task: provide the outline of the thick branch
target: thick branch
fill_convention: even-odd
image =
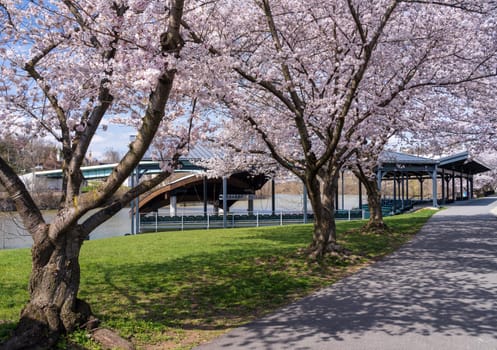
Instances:
[[[348,6],[355,23],[360,36],[361,40],[364,45],[367,43],[367,37],[359,16],[356,10],[353,5],[351,0],[347,0]]]
[[[247,119],[252,126],[257,131],[268,148],[272,156],[279,164],[293,173],[301,179],[302,175],[299,171],[305,170],[299,168],[293,163],[288,160],[284,157],[277,151],[276,147],[271,140],[267,134],[262,130],[258,124],[250,115]]]
[[[97,191],[95,201],[94,207],[106,202],[132,172],[136,167],[149,147],[153,140],[159,127],[165,112],[165,107],[172,89],[176,70],[165,70],[159,78],[156,85],[149,98],[149,101],[142,124],[138,132],[135,140],[130,144],[130,148],[103,185],[101,189]],[[177,0],[172,2],[171,10],[168,22],[168,32],[161,35],[161,41],[163,53],[166,54],[173,51],[178,55],[181,48],[178,44],[182,42],[179,31],[183,10],[184,0]]]
[[[241,76],[249,82],[257,84],[272,94],[282,102],[288,109],[294,113],[297,113],[297,109],[295,105],[280,91],[274,86],[271,82],[263,80],[259,80],[239,68],[233,69]]]
[[[184,0],[177,0],[171,2],[170,14],[168,24],[168,31],[161,35],[161,46],[163,53],[174,53],[178,56],[184,44],[184,42],[180,34],[180,30],[182,22],[183,11],[184,5]]]
[[[295,90],[295,85],[289,68],[287,64],[283,63],[281,65],[283,76],[287,84],[287,88],[295,107],[294,116],[295,114],[295,123],[300,136],[300,140],[306,160],[309,156],[308,163],[313,164],[315,163],[315,156],[312,151],[312,143],[304,119],[304,104]],[[278,33],[272,12],[269,2],[269,0],[263,0],[263,4],[264,10],[271,35],[272,36],[276,51],[280,53],[283,51],[283,47],[279,38]]]
[[[74,141],[72,157],[69,166],[69,173],[74,174],[78,172],[83,163],[90,144],[105,114],[112,103],[113,98],[107,86],[112,75],[113,71],[110,69],[105,72],[105,76],[100,82],[99,93],[96,105],[90,113],[86,115],[87,120],[84,120],[85,114],[81,121],[84,124],[85,128],[82,132],[78,133]],[[103,54],[104,60],[111,61],[115,56],[117,51],[115,47],[120,40],[119,33],[115,30],[113,34],[114,37],[108,48]],[[65,0],[64,2],[76,18],[79,24],[83,26],[84,22],[82,16],[74,3],[69,0]],[[78,193],[81,179],[77,177],[71,179],[72,189],[72,193],[68,194],[68,200],[72,199],[74,195]],[[125,14],[127,7],[123,5],[114,5],[114,9],[117,17],[121,17]],[[92,41],[99,47],[98,41],[94,35]]]
[[[46,56],[53,50],[61,44],[61,42],[51,44],[47,47],[25,64],[24,69],[29,75],[30,77],[34,79],[50,103],[56,114],[58,119],[62,137],[64,150],[70,149],[70,132],[67,126],[66,119],[66,113],[59,104],[57,97],[50,92],[51,88],[46,82],[44,78],[40,75],[36,68],[37,63]]]
[[[32,235],[35,242],[39,242],[46,237],[38,236],[46,234],[46,230],[37,229],[41,226],[46,224],[40,211],[27,190],[23,182],[19,178],[12,168],[0,157],[0,183],[7,191],[14,202],[17,210],[26,228]]]
[[[167,69],[165,66],[164,71],[158,80],[154,89],[149,97],[149,101],[142,124],[137,134],[135,141],[130,144],[130,149],[122,159],[105,182],[100,189],[93,193],[93,200],[77,205],[72,209],[68,209],[65,211],[73,211],[70,216],[63,212],[58,216],[57,227],[50,227],[50,233],[53,234],[63,232],[79,218],[90,210],[99,207],[109,200],[121,185],[136,167],[149,147],[159,127],[165,112],[165,107],[171,91],[176,71]],[[183,0],[178,0],[174,2],[174,7],[181,10],[171,11],[171,17],[175,17],[169,19],[169,28],[178,27],[174,23],[181,21],[181,17],[177,18],[175,16],[182,16],[182,10]],[[96,119],[100,118],[101,112],[96,111]],[[174,35],[170,39],[180,41],[180,38],[174,38]],[[179,36],[179,31],[172,30]],[[68,216],[68,220],[63,218]],[[76,170],[80,169],[72,168]]]
[[[434,5],[453,8],[461,10],[468,12],[471,12],[479,14],[487,14],[493,10],[497,8],[493,2],[490,3],[493,5],[486,9],[483,4],[474,5],[475,2],[463,1],[454,1],[453,3],[447,2],[428,0],[422,1],[424,0],[400,0],[400,2],[411,3],[417,3],[421,4],[430,5],[430,6]]]
[[[142,194],[150,190],[159,184],[172,174],[169,172],[162,172],[149,180],[140,182],[139,184],[92,215],[81,224],[82,233],[86,236],[80,238],[86,238],[93,230],[116,214],[132,200]]]
[[[151,94],[149,103],[141,126],[134,141],[130,145],[130,149],[122,159],[108,178],[101,190],[97,191],[96,203],[100,203],[105,202],[120,186],[136,167],[151,144],[164,115],[165,111],[165,106],[172,88],[175,72],[169,71],[161,76],[153,93]]]
[[[348,114],[353,101],[364,75],[368,68],[372,55],[374,49],[377,45],[379,39],[383,32],[383,30],[390,19],[394,11],[398,4],[398,0],[393,0],[386,10],[376,31],[373,35],[371,41],[365,46],[363,62],[352,78],[350,86],[345,96],[343,106],[337,119],[337,123],[334,128],[333,132],[331,132],[332,137],[323,156],[319,160],[317,166],[318,168],[324,165],[329,159],[335,151],[341,138],[343,128],[345,124],[345,120]]]
[[[1,2],[0,3],[0,10],[4,10],[2,11],[7,18],[7,21],[11,27],[15,28],[15,26],[13,22],[12,17],[7,7]],[[0,29],[2,29],[1,26]]]

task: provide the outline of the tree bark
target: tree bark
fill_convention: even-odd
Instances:
[[[318,176],[307,176],[306,183],[308,194],[314,214],[314,228],[313,239],[307,250],[308,254],[311,259],[319,259],[333,253],[343,254],[347,251],[337,243],[337,235],[335,221],[335,195],[338,188],[338,171],[323,175],[320,182]]]
[[[74,330],[85,325],[89,320],[91,313],[89,305],[77,298],[80,281],[79,253],[83,243],[82,233],[77,227],[64,235],[54,244],[48,238],[32,247],[32,272],[29,285],[30,300],[21,313],[20,321],[13,337],[1,349],[46,349],[54,346],[60,335]]]
[[[364,225],[362,229],[364,232],[379,233],[379,234],[387,232],[388,228],[383,219],[381,198],[381,194],[378,188],[377,182],[376,178],[369,177],[361,170],[354,171],[354,173],[361,183],[365,186],[367,193],[370,216],[369,221]]]
[[[381,194],[378,189],[376,185],[376,180],[372,180],[370,186],[366,186],[368,198],[368,202],[370,213],[370,217],[368,222],[363,228],[364,231],[376,233],[383,233],[388,231],[388,227],[385,223],[383,219],[382,207],[381,198]]]

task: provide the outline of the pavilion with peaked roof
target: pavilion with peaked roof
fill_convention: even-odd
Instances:
[[[439,176],[442,180],[442,203],[465,199],[470,199],[474,197],[474,183],[473,179],[474,175],[486,172],[492,170],[490,167],[480,160],[470,156],[469,152],[465,151],[457,154],[439,159],[438,172]],[[459,194],[456,190],[456,182],[459,182]],[[463,191],[464,185],[466,186],[466,192]]]
[[[383,181],[391,181],[393,184],[393,194],[394,210],[396,205],[404,206],[404,202],[410,197],[409,192],[409,181],[415,180],[420,182],[420,191],[419,198],[424,199],[423,186],[423,181],[430,180],[432,184],[432,204],[435,207],[441,204],[458,200],[471,199],[474,197],[473,187],[474,179],[474,175],[491,170],[492,169],[481,161],[471,157],[468,152],[464,152],[454,155],[438,159],[437,160],[398,152],[384,151],[380,157],[380,164],[377,169],[377,175],[378,187],[381,191]],[[442,193],[437,193],[440,188]]]

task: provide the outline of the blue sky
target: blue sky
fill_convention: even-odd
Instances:
[[[136,133],[134,128],[122,125],[109,124],[106,131],[99,129],[96,134],[90,146],[89,150],[92,154],[92,158],[102,159],[104,154],[108,149],[112,149],[118,151],[122,156],[127,150],[130,140],[130,136]]]

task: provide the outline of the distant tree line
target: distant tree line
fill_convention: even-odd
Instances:
[[[0,141],[0,156],[11,164],[14,170],[19,174],[25,173],[39,169],[39,170],[44,169],[46,170],[59,168],[61,163],[59,160],[58,150],[55,145],[48,141],[40,139],[31,139],[27,137],[18,137],[8,136]]]

